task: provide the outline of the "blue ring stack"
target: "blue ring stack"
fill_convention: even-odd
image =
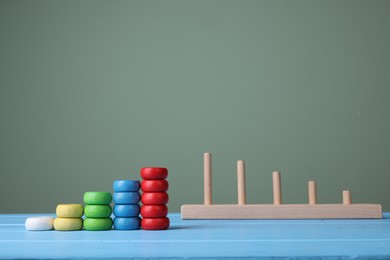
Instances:
[[[139,204],[140,200],[140,195],[139,191],[140,187],[140,182],[136,180],[115,180],[113,184],[113,200],[115,204],[113,210],[113,214],[115,215],[114,222],[114,228],[118,230],[135,230],[140,229],[140,223],[141,221],[139,216],[140,212],[140,208]]]

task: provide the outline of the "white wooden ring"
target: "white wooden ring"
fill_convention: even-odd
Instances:
[[[52,217],[45,216],[41,216],[39,217],[31,217],[27,218],[25,222],[25,226],[26,230],[33,231],[44,231],[51,230],[55,227],[53,226],[54,220],[54,218]]]

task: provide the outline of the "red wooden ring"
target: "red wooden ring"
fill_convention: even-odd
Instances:
[[[167,191],[169,187],[169,183],[165,180],[143,180],[141,183],[141,188],[143,192],[163,192]]]
[[[168,175],[168,170],[167,168],[157,167],[143,167],[145,168],[141,168],[140,173],[142,179],[151,180],[162,179],[166,179]]]
[[[167,204],[169,200],[169,197],[167,193],[165,192],[146,192],[142,194],[141,199],[142,204],[147,205],[160,205]]]
[[[166,217],[168,213],[168,209],[166,205],[143,205],[141,208],[141,216],[145,218],[159,218]]]
[[[169,228],[170,223],[169,218],[165,217],[166,218],[142,218],[141,223],[142,228],[145,230],[164,230]]]

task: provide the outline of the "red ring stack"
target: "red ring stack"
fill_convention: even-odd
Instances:
[[[166,179],[168,176],[168,169],[159,167],[145,167],[141,169],[140,174],[142,179],[141,185],[141,189],[143,193],[141,197],[142,206],[141,209],[141,217],[142,215],[141,225],[144,230],[164,230],[169,228],[170,222],[167,216],[168,212],[168,209],[166,205],[169,200],[168,192],[169,184]]]

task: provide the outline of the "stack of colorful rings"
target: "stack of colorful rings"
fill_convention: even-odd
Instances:
[[[82,215],[83,217],[83,206],[80,204],[59,204],[56,208],[56,213],[57,217],[54,220],[54,228],[55,230],[64,231],[70,231],[81,230],[83,226]]]
[[[140,222],[141,222],[139,217],[140,211],[139,200],[140,202],[140,195],[139,191],[140,187],[140,182],[136,180],[115,180],[113,184],[113,191],[114,189],[113,200],[115,204],[113,212],[115,216],[114,221],[114,228],[118,230],[136,230],[140,228]]]
[[[112,226],[112,221],[111,217],[112,211],[110,204],[112,200],[112,195],[108,192],[85,192],[83,199],[86,205],[84,210],[86,218],[84,220],[84,230],[94,231],[111,230]]]
[[[142,180],[141,189],[143,193],[141,197],[141,201],[143,205],[141,208],[141,214],[142,218],[141,225],[144,230],[164,230],[169,228],[170,222],[168,216],[167,218],[168,210],[166,204],[168,203],[169,197],[167,192],[169,185],[167,181],[165,180],[168,176],[168,172],[167,168],[153,167],[143,167],[140,172]]]

